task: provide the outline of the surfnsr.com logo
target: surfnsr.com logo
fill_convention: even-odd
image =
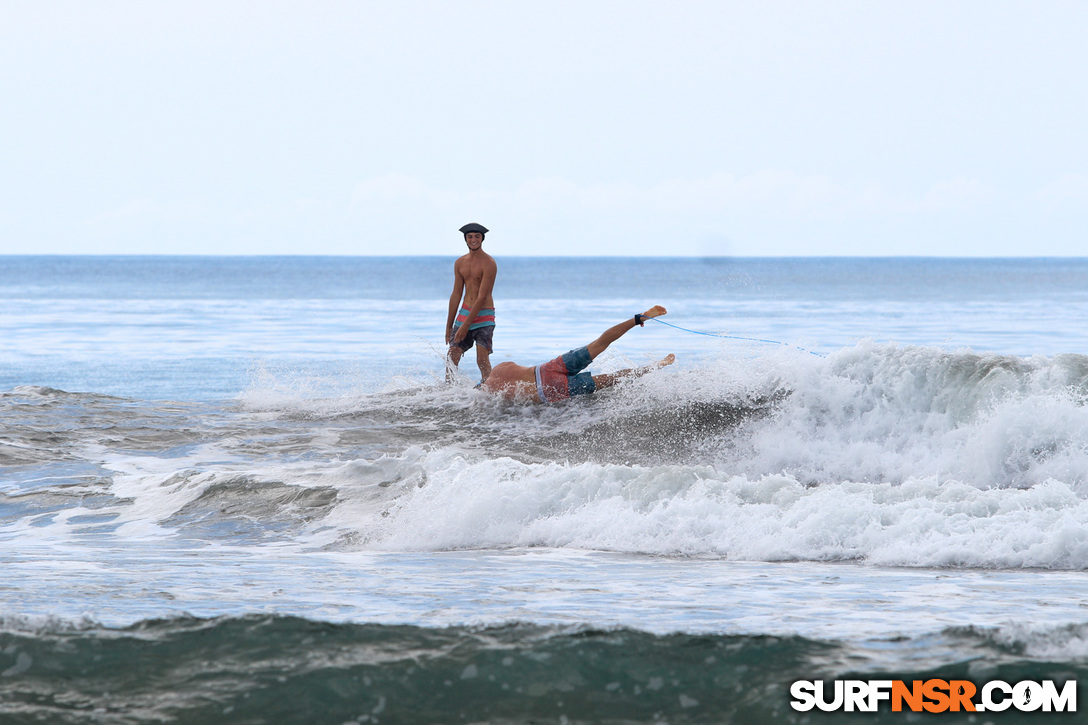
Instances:
[[[1022,712],[1076,712],[1077,689],[1075,680],[1068,680],[1060,689],[1052,680],[1034,681],[1026,680],[1012,684],[998,680],[989,681],[980,688],[970,681],[930,679],[907,682],[900,680],[834,680],[830,693],[822,680],[811,681],[805,680],[795,681],[790,688],[792,709],[804,712],[817,708],[822,711],[875,712],[883,701],[889,702],[892,712],[997,712],[1013,708]]]

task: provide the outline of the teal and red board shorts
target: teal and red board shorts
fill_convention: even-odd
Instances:
[[[536,368],[536,381],[538,394],[542,402],[558,402],[573,396],[587,394],[595,392],[596,386],[591,374],[583,371],[592,361],[587,346],[570,351]]]
[[[493,335],[495,327],[495,308],[483,308],[474,319],[465,338],[459,342],[452,342],[450,346],[458,348],[465,352],[472,348],[475,342],[492,354],[493,350]],[[470,311],[462,306],[459,311],[451,331],[455,332],[461,327]]]

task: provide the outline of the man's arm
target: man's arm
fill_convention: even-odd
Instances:
[[[599,356],[611,344],[637,325],[633,317],[608,329],[598,338],[586,346],[592,360]],[[653,318],[667,314],[667,310],[663,306],[657,305],[642,313],[643,318]]]
[[[459,308],[465,285],[465,281],[460,269],[460,258],[455,263],[454,267],[455,279],[452,293],[449,301],[448,314],[445,330],[445,338],[446,344],[452,343],[452,328]],[[463,326],[467,329],[467,325]]]
[[[491,258],[484,270],[477,293],[476,298],[468,314],[465,322],[458,330],[453,339],[458,343],[467,336],[469,327],[491,296],[497,273],[497,264]]]

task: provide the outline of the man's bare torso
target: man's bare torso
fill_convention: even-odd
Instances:
[[[455,271],[464,282],[464,294],[462,306],[470,309],[476,302],[486,272],[490,270],[493,274],[497,267],[493,258],[481,250],[477,250],[461,256],[455,263]],[[481,308],[494,308],[493,296],[489,289]]]
[[[539,402],[536,388],[535,367],[524,366],[511,362],[503,362],[493,368],[490,375],[482,384],[484,389],[508,399],[519,399],[534,402]]]

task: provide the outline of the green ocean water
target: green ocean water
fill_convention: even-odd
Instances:
[[[9,630],[0,635],[1,664],[11,661],[0,683],[3,723],[351,723],[558,722],[581,723],[806,723],[978,722],[981,716],[962,713],[914,716],[892,712],[887,704],[877,713],[800,713],[789,707],[788,683],[801,679],[868,677],[874,679],[1064,680],[1084,678],[1088,666],[1025,658],[1016,643],[1000,642],[972,628],[941,631],[927,645],[965,653],[956,663],[929,661],[920,653],[913,669],[881,669],[877,642],[864,648],[797,637],[706,635],[654,635],[636,630],[538,626],[521,624],[474,628],[336,624],[289,617],[249,616],[237,618],[151,620],[120,629],[44,627],[34,632]],[[1002,723],[1038,722],[1043,714],[1012,711],[989,716]]]

